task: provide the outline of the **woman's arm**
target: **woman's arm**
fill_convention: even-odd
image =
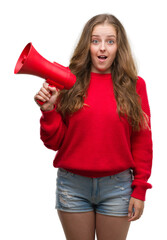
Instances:
[[[40,137],[46,147],[53,150],[57,151],[60,147],[64,138],[67,128],[66,124],[65,123],[62,119],[62,118],[61,114],[56,111],[56,108],[55,103],[58,95],[58,91],[55,87],[51,87],[45,82],[40,90],[35,96],[34,98],[36,102],[40,107],[42,114],[42,116],[40,120]],[[37,100],[44,102],[44,104],[40,105]]]
[[[134,175],[134,179],[132,183],[133,192],[131,196],[138,199],[145,201],[145,197],[146,191],[148,188],[152,188],[151,184],[147,182],[151,174],[152,163],[153,151],[152,132],[151,131],[151,115],[150,110],[147,93],[145,81],[141,78],[139,77],[137,84],[136,90],[139,95],[141,98],[143,111],[147,114],[149,118],[149,122],[148,123],[150,129],[141,130],[138,132],[132,132],[131,139],[131,150],[133,158],[135,163],[135,167],[133,170]]]
[[[66,124],[63,122],[62,117],[60,114],[61,113],[56,112],[56,106],[53,110],[49,111],[42,111],[42,116],[40,120],[40,137],[46,147],[53,150],[57,151],[60,147],[64,138],[67,128]]]

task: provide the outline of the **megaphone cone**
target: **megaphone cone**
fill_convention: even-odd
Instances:
[[[15,74],[29,74],[37,76],[46,79],[49,84],[54,86],[60,89],[64,89],[62,88],[68,89],[72,88],[76,81],[76,77],[75,75],[71,73],[70,69],[59,64],[55,62],[53,63],[50,62],[44,58],[36,51],[31,42],[26,45],[21,54],[16,64],[14,71]]]

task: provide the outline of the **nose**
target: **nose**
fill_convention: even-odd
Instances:
[[[102,41],[100,46],[100,50],[103,51],[105,51],[106,47],[105,48],[105,43],[106,42]]]

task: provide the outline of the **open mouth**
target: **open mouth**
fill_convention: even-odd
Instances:
[[[98,57],[98,58],[103,60],[107,59],[107,56],[101,55],[99,56]]]

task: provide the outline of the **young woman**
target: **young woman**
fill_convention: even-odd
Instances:
[[[145,82],[141,77],[137,76],[137,72],[124,28],[120,22],[115,16],[107,14],[100,14],[92,18],[86,23],[69,65],[71,72],[76,75],[77,81],[70,90],[59,90],[44,83],[42,88],[35,96],[35,101],[40,100],[44,102],[41,108],[42,116],[40,121],[41,127],[41,138],[47,148],[57,151],[53,164],[57,169],[56,206],[67,240],[94,240],[96,232],[98,240],[125,240],[131,222],[140,218],[143,212],[146,190],[153,186],[147,182],[151,174],[152,162],[152,139],[150,111]]]

